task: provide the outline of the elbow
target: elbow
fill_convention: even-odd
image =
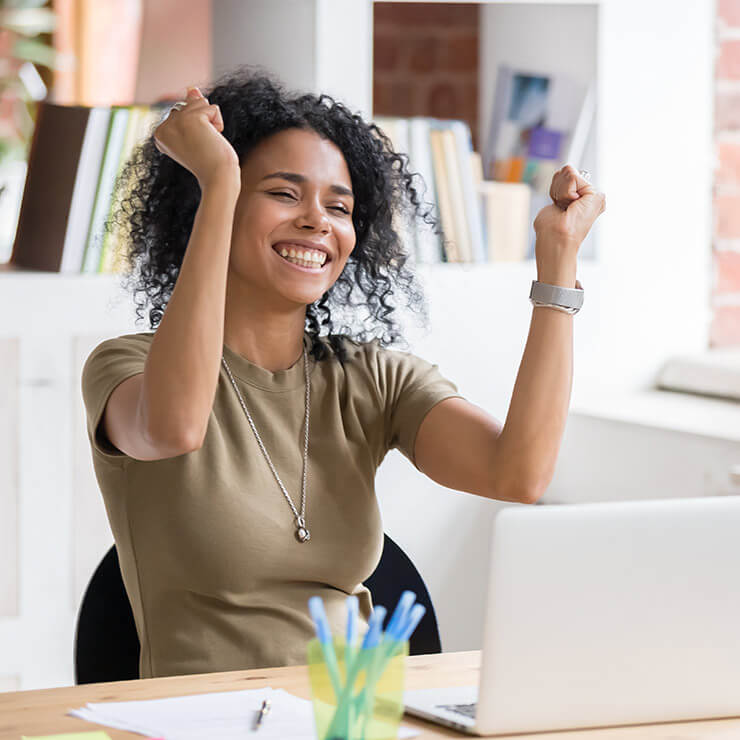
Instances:
[[[204,442],[205,434],[199,430],[195,429],[189,429],[179,436],[180,449],[184,450],[179,454],[185,454],[197,451],[202,448]]]
[[[544,493],[545,487],[530,486],[519,483],[508,485],[502,485],[499,480],[488,491],[485,495],[486,498],[514,503],[532,504],[536,504],[540,499]]]
[[[531,460],[523,460],[509,457],[506,464],[499,464],[495,459],[489,470],[489,481],[487,497],[494,499],[516,503],[535,504],[539,502],[547,489],[554,474],[554,465],[549,465],[544,469],[540,466],[535,466]]]
[[[168,425],[163,429],[149,429],[147,435],[147,441],[151,447],[157,449],[163,457],[172,457],[186,454],[197,451],[202,447],[205,435],[203,431],[194,426],[182,426]]]
[[[521,488],[519,502],[527,504],[534,504],[538,503],[547,490],[554,474],[554,468],[546,471],[538,477],[530,480]]]
[[[519,498],[517,499],[520,503],[527,504],[537,504],[544,494],[546,486],[534,486],[525,488],[519,492]]]
[[[544,494],[549,484],[549,478],[545,480],[530,481],[523,477],[518,477],[507,485],[502,485],[502,481],[498,481],[494,489],[495,493],[488,496],[492,498],[515,503],[530,504],[534,504],[538,503]]]

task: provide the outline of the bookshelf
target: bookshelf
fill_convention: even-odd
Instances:
[[[576,319],[576,385],[596,395],[609,388],[628,390],[646,385],[665,355],[703,348],[707,340],[710,262],[713,3],[691,3],[676,13],[674,0],[598,0],[489,2],[482,9],[507,20],[499,30],[518,48],[576,65],[595,64],[598,83],[597,183],[608,195],[607,211],[597,224],[598,259],[581,263],[579,275],[586,289],[586,305]],[[80,370],[89,350],[104,337],[147,328],[134,326],[130,301],[120,295],[118,276],[32,273],[0,267],[0,366],[7,389],[0,418],[0,464],[8,488],[0,498],[0,540],[5,566],[0,572],[0,686],[31,688],[71,683],[71,650],[74,615],[91,570],[112,540],[92,472],[79,393]],[[372,0],[302,0],[290,3],[293,23],[285,23],[280,0],[221,0],[214,4],[214,76],[237,63],[260,63],[274,69],[288,84],[331,92],[368,116],[372,111]],[[411,335],[413,351],[437,363],[470,400],[504,418],[531,314],[526,296],[536,268],[531,261],[508,264],[422,266],[420,271],[430,300],[431,332]],[[483,589],[488,527],[500,504],[446,491],[423,478],[395,452],[381,466],[376,486],[388,532],[405,547],[424,575],[436,604],[446,651],[477,648],[482,606],[472,595]],[[544,10],[596,12],[599,20],[588,42],[595,60],[583,62],[582,34],[570,20],[558,33],[521,25],[516,18]],[[575,461],[584,449],[566,440],[565,448]],[[579,478],[577,496],[588,496],[591,482]],[[595,460],[603,453],[592,439],[588,454]],[[415,525],[420,511],[427,512],[423,527]],[[439,542],[450,556],[439,563]]]

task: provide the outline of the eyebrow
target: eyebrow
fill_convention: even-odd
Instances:
[[[284,179],[297,184],[302,184],[308,181],[306,177],[298,173],[279,171],[264,176],[261,181],[274,178]],[[349,196],[354,198],[353,191],[341,185],[334,184],[329,187],[331,191],[337,194]]]

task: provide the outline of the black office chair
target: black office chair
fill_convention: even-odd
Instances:
[[[123,583],[115,544],[105,555],[94,573],[83,598],[78,617],[74,650],[76,683],[80,684],[139,679],[139,661],[140,645],[130,604]],[[365,582],[372,595],[374,604],[381,604],[390,611],[395,607],[402,592],[408,588],[416,593],[418,601],[428,609],[410,640],[410,655],[441,653],[441,646],[437,621],[428,591],[418,571],[406,554],[389,536],[385,535],[383,552],[377,568]]]

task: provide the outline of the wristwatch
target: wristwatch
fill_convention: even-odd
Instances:
[[[580,282],[576,280],[576,288],[566,288],[552,285],[533,280],[529,297],[531,303],[535,306],[549,307],[572,315],[578,312],[583,305],[584,291]]]

